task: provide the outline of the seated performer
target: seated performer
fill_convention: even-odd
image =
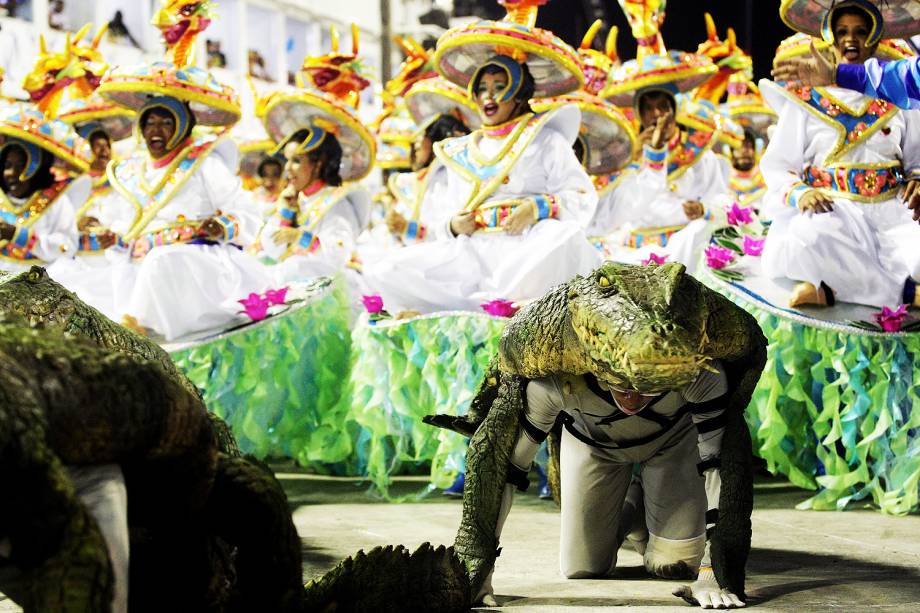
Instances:
[[[76,254],[79,237],[74,215],[74,207],[67,194],[74,180],[57,178],[52,170],[56,157],[82,171],[86,170],[87,162],[77,154],[78,143],[82,143],[68,126],[58,121],[48,120],[37,110],[13,107],[0,117],[0,134],[4,138],[0,156],[0,270],[18,271],[33,265],[49,264],[54,260]]]
[[[464,137],[443,141],[435,146],[435,154],[448,170],[447,184],[438,221],[430,229],[436,240],[406,248],[365,269],[369,285],[380,290],[386,304],[428,311],[447,309],[477,310],[481,302],[501,298],[519,301],[531,300],[577,273],[589,271],[600,259],[588,242],[583,230],[593,215],[597,194],[571,148],[579,127],[579,111],[571,105],[535,116],[528,105],[536,85],[527,66],[500,54],[480,65],[470,81],[470,92],[480,109],[484,127]]]
[[[192,132],[196,122],[188,104],[169,96],[153,97],[138,113],[138,122],[146,150],[109,167],[109,179],[121,196],[143,211],[123,239],[128,242],[133,271],[122,287],[124,300],[116,309],[171,340],[199,331],[225,326],[238,319],[239,299],[265,288],[269,281],[263,266],[241,250],[253,240],[260,220],[246,192],[218,152],[219,140],[212,137],[194,138]],[[156,206],[143,206],[152,199]]]
[[[617,105],[633,108],[642,128],[638,138],[644,149],[636,164],[624,171],[611,195],[612,205],[607,216],[607,233],[617,232],[624,246],[634,249],[667,247],[671,260],[683,263],[692,271],[700,255],[699,250],[707,237],[705,216],[718,204],[722,203],[728,190],[725,168],[711,149],[718,136],[713,107],[683,97],[678,103],[678,94],[690,91],[708,80],[716,70],[708,57],[666,50],[658,30],[663,16],[659,0],[645,0],[641,2],[621,2],[638,44],[636,60],[624,63],[602,94]],[[698,112],[712,129],[698,129],[699,121],[692,121]],[[646,253],[631,255],[641,259]],[[682,230],[680,237],[671,237]]]
[[[403,241],[420,241],[429,236],[427,226],[421,220],[422,211],[429,212],[435,207],[433,199],[443,196],[441,190],[445,187],[447,175],[443,165],[435,164],[434,145],[445,139],[466,135],[470,131],[462,121],[450,114],[440,114],[417,134],[411,149],[412,172],[393,174],[388,181],[388,185],[396,200],[394,207],[390,208],[385,217],[386,224],[392,235]]]
[[[343,270],[351,257],[356,239],[367,224],[370,207],[367,192],[354,183],[344,183],[340,174],[342,150],[336,137],[322,128],[313,126],[296,131],[278,147],[286,160],[285,171],[286,186],[279,196],[278,207],[261,232],[262,253],[276,261],[274,275],[281,282],[334,274]]]
[[[359,65],[357,28],[352,26],[352,52],[338,50],[338,35],[333,31],[331,54],[304,58],[303,71],[316,89],[276,95],[267,103],[263,120],[267,132],[278,145],[276,150],[286,160],[285,175],[286,186],[279,196],[277,210],[261,231],[262,254],[277,262],[272,273],[280,283],[344,272],[352,261],[357,237],[369,224],[371,212],[370,196],[360,183],[373,167],[375,151],[374,136],[358,118],[356,113],[360,92],[370,84],[359,71],[346,68]],[[366,294],[358,285],[360,280],[352,267],[346,276],[353,289]],[[335,78],[329,80],[326,69],[337,65]]]
[[[88,173],[92,185],[89,197],[81,204],[76,212],[77,228],[86,235],[86,240],[81,240],[79,247],[79,255],[99,255],[117,242],[119,234],[128,230],[129,220],[133,218],[134,210],[117,211],[128,206],[114,193],[106,173],[107,166],[113,157],[112,140],[101,124],[94,123],[81,127],[81,133],[88,141],[93,156]],[[112,224],[118,225],[119,218],[124,221],[117,230],[112,230]],[[88,258],[84,262],[104,261],[98,258]]]
[[[838,300],[880,307],[919,303],[914,281],[920,277],[920,232],[907,207],[898,197],[899,188],[915,189],[920,175],[920,120],[915,111],[899,111],[893,104],[839,88],[782,88],[765,80],[761,91],[780,116],[774,136],[760,164],[769,190],[764,203],[774,221],[762,252],[763,273],[798,281],[788,305],[832,305]],[[823,23],[813,23],[816,17],[796,4],[787,9],[787,18],[805,33],[821,31],[832,45],[840,64],[862,63],[874,54],[884,29],[898,24],[886,24],[876,3],[866,0],[849,0],[838,3],[823,17]]]
[[[283,176],[284,172],[284,163],[275,156],[265,156],[259,164],[257,168],[258,185],[253,191],[254,198],[261,209],[262,218],[266,220],[275,212],[277,199],[284,186]]]
[[[752,130],[745,129],[742,144],[731,149],[731,174],[729,179],[730,195],[742,207],[752,206],[756,209],[760,208],[762,197],[767,189],[758,166],[756,136]]]

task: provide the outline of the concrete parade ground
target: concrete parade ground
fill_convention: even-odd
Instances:
[[[749,606],[759,611],[920,611],[920,516],[890,517],[871,510],[836,512],[796,511],[793,506],[810,495],[781,479],[759,479],[756,485],[752,551],[748,565]],[[624,610],[687,611],[694,610],[670,593],[676,582],[648,578],[637,553],[625,548],[619,553],[620,577],[603,580],[566,580],[558,572],[559,516],[555,502],[538,500],[532,489],[517,497],[503,533],[502,549],[493,583],[501,608],[491,609],[517,613],[592,612],[618,607]],[[451,544],[460,520],[461,501],[446,499],[437,492],[420,503],[373,503],[364,486],[352,481],[319,479],[305,475],[281,475],[304,543],[304,578],[322,574],[359,549],[388,544],[403,544],[412,549],[424,542]],[[424,482],[401,481],[396,487],[407,494],[422,489]]]
[[[749,606],[758,611],[920,611],[920,516],[890,517],[869,509],[840,512],[795,511],[794,506],[809,494],[780,479],[759,478],[756,485],[752,551],[748,565]],[[694,610],[670,594],[676,582],[649,578],[642,567],[639,555],[625,547],[619,554],[620,576],[606,580],[565,580],[558,572],[559,515],[554,502],[539,500],[532,492],[518,496],[505,528],[494,584],[501,608],[491,609],[517,613],[594,612],[616,607],[622,610],[687,611]],[[358,480],[318,477],[275,466],[285,488],[303,544],[304,580],[328,572],[341,558],[378,545],[403,544],[412,549],[424,542],[451,544],[460,519],[461,501],[446,499],[436,491],[418,502],[396,504],[383,502]],[[425,488],[423,479],[399,478],[391,492],[409,497]],[[0,612],[20,610],[0,595]]]

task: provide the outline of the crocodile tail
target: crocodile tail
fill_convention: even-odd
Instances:
[[[235,565],[236,583],[234,593],[234,609],[241,611],[269,610],[284,613],[300,612],[302,603],[302,573],[301,544],[288,507],[288,500],[280,484],[269,469],[253,457],[232,457],[221,455],[206,514],[213,519],[211,525],[218,537],[236,549]]]
[[[492,568],[497,556],[498,540],[495,534],[511,455],[520,429],[520,418],[524,411],[526,379],[517,375],[502,374],[498,394],[484,420],[472,438],[467,454],[462,519],[455,541],[454,547],[469,572],[472,592],[477,594]]]
[[[461,562],[452,548],[434,547],[425,542],[412,554],[403,546],[378,547],[366,553],[362,550],[341,562],[323,577],[310,581],[304,588],[303,610],[320,613],[354,613],[368,611],[379,613],[395,613],[407,611],[423,611],[433,613],[465,613],[470,610],[471,601],[469,580]]]

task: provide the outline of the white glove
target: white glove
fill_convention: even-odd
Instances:
[[[673,595],[683,598],[687,602],[692,605],[698,605],[704,609],[727,609],[744,607],[745,603],[729,590],[720,587],[712,570],[708,569],[700,572],[699,578],[693,584],[680,586],[673,591]]]

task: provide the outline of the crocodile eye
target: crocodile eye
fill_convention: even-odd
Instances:
[[[598,285],[601,287],[605,288],[610,286],[611,284],[609,278],[603,275],[600,275],[597,280]]]
[[[28,280],[32,281],[36,281],[40,280],[41,276],[42,275],[38,272],[33,270],[28,273]]]

